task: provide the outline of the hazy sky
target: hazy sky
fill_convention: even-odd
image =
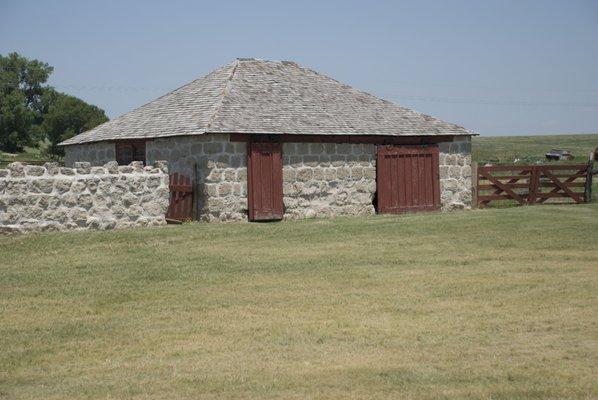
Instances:
[[[28,57],[45,61],[56,68],[50,83],[60,89],[101,107],[113,118],[240,57],[295,61],[360,89],[422,112],[465,126],[485,135],[598,132],[598,0],[576,1],[372,1],[196,1],[27,1],[0,0],[0,54],[16,51]]]

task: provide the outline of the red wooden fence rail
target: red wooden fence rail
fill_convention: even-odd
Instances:
[[[520,204],[531,204],[542,203],[552,198],[570,198],[576,203],[587,202],[585,188],[588,177],[588,164],[570,164],[566,165],[513,165],[477,166],[477,198],[478,206],[487,205],[490,201],[513,200]]]

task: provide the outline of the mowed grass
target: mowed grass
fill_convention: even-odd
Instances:
[[[0,238],[0,398],[14,399],[223,399],[273,398],[290,399],[431,399],[598,398],[598,204],[587,205],[541,206],[428,215],[383,216],[259,224],[195,224],[111,232],[54,233]]]

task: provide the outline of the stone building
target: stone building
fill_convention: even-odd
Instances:
[[[115,159],[120,165],[139,160],[149,164],[159,160],[168,160],[170,172],[179,172],[195,181],[196,215],[204,221],[251,220],[371,214],[378,212],[402,212],[463,209],[470,207],[472,199],[470,141],[474,132],[394,104],[358,90],[292,62],[239,59],[134,110],[64,142],[66,165],[83,160],[98,166]]]

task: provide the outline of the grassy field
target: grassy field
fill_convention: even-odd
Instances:
[[[586,134],[584,135],[557,135],[535,136],[512,136],[478,137],[473,137],[472,158],[478,162],[489,162],[512,163],[517,159],[522,163],[527,163],[540,161],[545,162],[545,153],[554,148],[569,150],[575,157],[575,159],[567,162],[584,163],[588,161],[588,154],[598,146],[598,134]]]
[[[7,153],[0,150],[0,168],[4,168],[8,163],[18,161],[47,161],[48,157],[38,148],[32,147],[26,147],[24,152],[18,153]]]
[[[560,206],[540,206],[432,215],[384,216],[260,224],[194,224],[115,232],[58,233],[0,238],[0,399],[164,399],[233,398],[329,399],[466,398],[485,399],[598,398],[598,205]]]
[[[586,134],[584,135],[556,135],[534,136],[512,136],[478,137],[472,138],[472,159],[481,164],[488,162],[493,163],[502,163],[513,164],[516,159],[518,164],[550,163],[545,158],[545,153],[554,148],[568,150],[575,156],[574,160],[559,162],[560,163],[587,163],[590,152],[598,147],[598,134]],[[592,202],[598,202],[598,177],[595,177],[592,187]],[[516,205],[515,201],[490,202],[490,207],[508,207]],[[598,168],[597,162],[594,168]]]

